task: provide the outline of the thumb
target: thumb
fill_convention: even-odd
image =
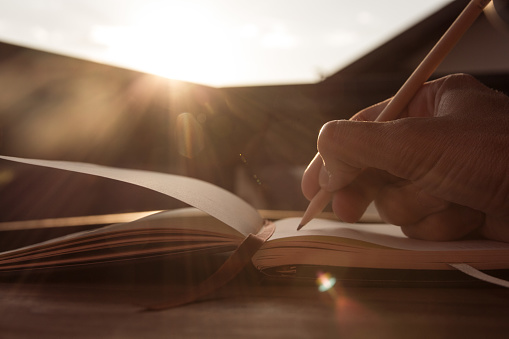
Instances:
[[[330,121],[322,127],[318,139],[318,150],[322,158],[329,177],[329,182],[324,188],[329,191],[335,191],[346,186],[354,180],[364,168],[370,167],[380,169],[398,177],[411,180],[431,166],[439,153],[434,145],[440,145],[440,133],[436,128],[425,129],[433,134],[426,136],[422,129],[423,124],[418,124],[424,120],[437,120],[432,118],[405,118],[394,121],[386,122],[373,122],[344,120]]]

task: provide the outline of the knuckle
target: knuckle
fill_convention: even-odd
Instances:
[[[320,131],[317,143],[317,147],[319,152],[321,153],[330,149],[331,147],[339,142],[339,138],[341,135],[340,121],[336,120],[334,121],[330,121],[323,125]]]

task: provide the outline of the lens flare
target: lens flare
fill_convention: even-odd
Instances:
[[[317,285],[320,292],[324,292],[328,291],[332,288],[333,288],[336,283],[336,278],[335,278],[329,273],[325,273],[319,272],[316,281]]]
[[[182,113],[178,115],[176,123],[176,131],[178,151],[181,155],[191,159],[198,155],[202,151],[205,146],[204,133],[201,125],[191,113]]]

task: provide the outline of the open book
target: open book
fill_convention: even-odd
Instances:
[[[196,253],[208,254],[235,251],[252,235],[257,239],[248,252],[253,265],[262,272],[289,274],[286,268],[300,265],[322,267],[342,267],[415,270],[452,270],[466,264],[471,268],[482,270],[509,269],[509,244],[485,240],[466,240],[450,242],[437,242],[421,241],[407,238],[398,227],[380,223],[345,224],[338,221],[315,219],[300,231],[296,230],[300,218],[287,218],[267,223],[254,208],[230,192],[206,182],[186,177],[145,171],[121,169],[87,164],[16,158],[0,155],[0,159],[105,177],[144,187],[173,197],[189,204],[192,208],[161,212],[128,223],[116,224],[93,230],[73,234],[21,248],[0,253],[0,271],[7,271],[73,265],[82,265],[159,256],[179,256]]]

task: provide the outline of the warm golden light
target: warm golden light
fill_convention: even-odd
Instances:
[[[177,137],[177,145],[179,154],[188,158],[193,158],[201,152],[204,147],[204,133],[200,124],[191,113],[180,113],[177,117],[175,132]]]
[[[121,60],[123,66],[140,68],[141,64],[145,71],[170,78],[202,83],[215,81],[222,76],[231,77],[230,72],[235,72],[234,62],[235,58],[226,27],[222,23],[215,7],[206,8],[203,3],[199,6],[191,3],[176,2],[147,3],[142,11],[137,13],[132,22],[127,26],[95,26],[92,33],[92,39],[97,43],[105,46],[108,50],[107,56],[113,60]]]

